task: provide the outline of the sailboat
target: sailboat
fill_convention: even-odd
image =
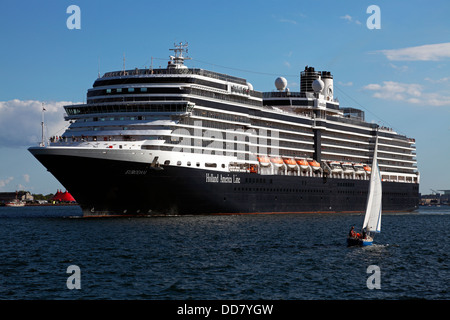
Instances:
[[[377,133],[375,147],[370,178],[369,191],[367,200],[365,216],[362,229],[362,236],[349,236],[347,239],[348,246],[356,246],[354,245],[365,246],[372,245],[373,241],[374,233],[379,233],[381,229],[382,201],[382,185],[380,172],[378,166],[377,156],[378,138],[378,131]]]

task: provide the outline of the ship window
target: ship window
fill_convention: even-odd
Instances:
[[[213,168],[217,167],[217,164],[215,163],[205,163],[205,167],[213,167]]]
[[[197,167],[200,167],[200,163],[198,161],[196,164]]]
[[[183,163],[181,161],[177,161],[177,165],[179,166]]]
[[[128,88],[128,92],[134,92],[134,88]]]
[[[117,93],[121,93],[122,92],[122,88],[117,88],[116,91]]]
[[[187,166],[191,166],[191,162],[189,160],[187,163]]]
[[[169,165],[170,164],[170,160],[166,160],[164,163],[164,165]]]
[[[143,92],[147,92],[147,88],[140,88],[140,91]]]
[[[111,93],[111,89],[106,89],[106,93]]]

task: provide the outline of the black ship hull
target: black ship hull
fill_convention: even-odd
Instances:
[[[100,159],[86,157],[54,155],[42,153],[34,155],[70,192],[80,205],[85,216],[112,215],[179,215],[212,214],[284,213],[351,212],[361,212],[365,210],[369,181],[363,180],[277,175],[264,175],[242,172],[222,172],[193,168],[170,166],[152,167],[150,163],[145,163]],[[417,208],[419,203],[418,184],[409,183],[383,182],[383,211],[411,211]]]

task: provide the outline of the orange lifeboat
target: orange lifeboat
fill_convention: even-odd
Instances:
[[[309,166],[308,162],[304,159],[300,159],[296,161],[298,162],[297,163],[301,166]]]
[[[264,156],[261,156],[257,157],[257,159],[260,163],[261,166],[269,166],[270,164],[270,159],[268,157]]]
[[[283,165],[283,163],[284,163],[282,158],[278,157],[272,157],[274,158],[270,158],[270,160],[274,165],[279,166]]]
[[[313,170],[320,170],[320,163],[315,160],[310,160],[312,161],[308,161],[309,165],[311,166]]]
[[[304,159],[299,159],[298,158],[297,163],[300,167],[302,170],[306,170],[309,169],[309,165],[307,161]]]
[[[284,163],[290,167],[291,168],[295,168],[296,166],[296,161],[294,159],[290,158],[285,158],[287,159],[283,159]]]
[[[320,164],[315,160],[310,161],[308,162],[310,166],[316,168],[320,168]]]
[[[369,173],[371,172],[371,168],[367,165],[364,165],[364,170]]]

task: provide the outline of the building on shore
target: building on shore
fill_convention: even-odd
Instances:
[[[429,206],[430,205],[450,205],[450,190],[440,190],[436,191],[432,189],[433,193],[432,194],[424,195],[421,196],[420,204]],[[442,193],[438,192],[439,191],[443,192]]]
[[[4,204],[13,200],[17,198],[19,200],[27,202],[31,202],[35,201],[33,196],[30,192],[26,191],[17,191],[15,192],[0,192],[0,204]]]

